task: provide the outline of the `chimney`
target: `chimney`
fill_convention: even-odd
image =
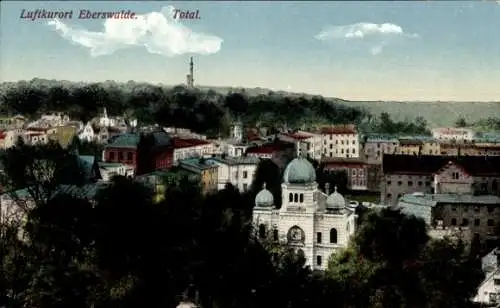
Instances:
[[[330,193],[330,185],[329,183],[325,183],[325,192],[328,196]]]

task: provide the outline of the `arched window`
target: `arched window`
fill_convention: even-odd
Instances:
[[[289,202],[293,202],[293,194],[291,193],[289,193]]]
[[[334,228],[333,227],[330,231],[330,243],[337,243],[337,230]]]
[[[261,238],[265,238],[266,236],[266,228],[264,224],[260,224],[259,227],[259,237]]]
[[[298,194],[294,194],[294,202],[298,202]]]
[[[273,232],[273,239],[276,241],[280,240],[279,239],[279,234],[277,229],[274,229]]]
[[[299,199],[300,203],[303,203],[304,201],[304,196],[302,193],[299,195]]]

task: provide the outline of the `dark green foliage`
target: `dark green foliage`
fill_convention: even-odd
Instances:
[[[426,120],[422,117],[418,117],[413,121],[395,121],[391,119],[389,113],[383,112],[372,124],[368,129],[373,130],[373,132],[392,135],[430,135],[431,133],[428,129]]]
[[[483,277],[479,259],[470,258],[462,242],[451,242],[447,239],[437,240],[429,240],[424,222],[414,217],[405,216],[398,211],[384,210],[380,212],[369,211],[355,236],[350,248],[330,260],[327,276],[336,282],[345,298],[344,307],[471,307],[470,301]]]
[[[107,307],[174,307],[185,290],[205,308],[246,308],[269,307],[287,308],[332,307],[468,307],[468,301],[482,277],[477,259],[469,258],[462,243],[428,240],[424,222],[396,211],[367,212],[351,246],[333,258],[326,273],[315,273],[305,266],[303,255],[292,250],[273,238],[273,232],[269,231],[265,239],[257,240],[256,231],[250,222],[255,193],[241,194],[231,185],[216,193],[203,196],[198,185],[194,185],[186,178],[180,178],[178,185],[169,186],[164,200],[156,204],[151,201],[152,192],[136,181],[116,176],[109,185],[102,188],[94,200],[83,200],[73,196],[59,194],[35,205],[28,213],[25,225],[0,224],[0,305],[37,308],[68,307],[102,308]],[[19,144],[16,152],[6,153],[10,166],[24,166],[28,153],[39,153],[40,149],[32,149]],[[262,162],[257,181],[280,181],[279,171],[268,162]],[[52,177],[54,185],[63,183],[64,177]],[[18,238],[18,230],[23,231],[23,241]],[[270,168],[272,172],[265,176],[264,168]]]
[[[70,116],[85,122],[97,115],[106,107],[109,114],[137,118],[141,124],[150,124],[157,123],[161,125],[189,128],[197,132],[206,133],[211,136],[226,135],[232,120],[240,119],[244,124],[253,126],[258,124],[266,126],[273,131],[285,125],[289,127],[310,126],[321,124],[339,124],[354,123],[359,124],[371,117],[366,110],[339,104],[334,100],[318,96],[310,97],[272,93],[250,96],[243,92],[230,93],[225,95],[209,90],[189,90],[181,86],[170,88],[133,83],[119,84],[110,82],[87,84],[64,84],[41,80],[33,80],[29,82],[18,82],[0,93],[1,113],[13,114],[18,113],[32,117],[44,112],[55,111],[69,112]],[[427,130],[425,120],[418,118],[415,123],[394,122],[387,116],[383,115],[379,124],[369,126],[372,130],[387,133],[423,133]]]

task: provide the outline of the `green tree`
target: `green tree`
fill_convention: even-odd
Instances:
[[[462,117],[461,117],[455,121],[455,127],[460,128],[466,127],[467,125],[467,124],[466,120]]]

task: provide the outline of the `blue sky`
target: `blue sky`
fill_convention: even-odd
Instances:
[[[388,2],[171,2],[75,2],[71,1],[35,2],[3,1],[1,5],[0,77],[4,80],[42,78],[91,81],[113,80],[124,81],[133,80],[169,84],[184,84],[189,56],[195,58],[195,83],[216,86],[257,87],[325,95],[357,100],[427,100],[500,101],[500,4],[494,1],[454,2],[420,1]],[[97,11],[130,10],[145,18],[138,21],[106,21],[108,32],[102,35],[105,20],[78,20],[79,10]],[[49,11],[74,11],[73,19],[60,19],[55,22],[48,19],[28,20],[20,18],[23,8],[26,12],[41,9]],[[168,6],[183,9],[199,9],[201,20],[173,20]]]

